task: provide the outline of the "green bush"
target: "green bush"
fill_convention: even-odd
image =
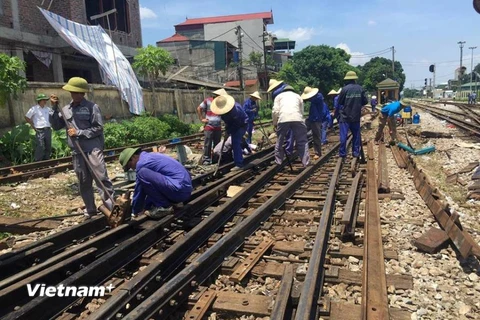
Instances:
[[[258,113],[261,119],[264,120],[268,121],[272,120],[272,112],[273,102],[271,101],[264,101],[266,102],[261,101],[259,104],[259,111]]]
[[[30,126],[26,124],[22,124],[17,126],[10,131],[3,135],[0,139],[0,148],[1,152],[6,159],[15,165],[31,162],[33,161],[33,156],[35,136],[35,132]]]
[[[170,130],[168,133],[168,137],[170,138],[183,136],[192,134],[193,130],[192,126],[181,121],[180,120],[177,116],[166,114],[167,115],[162,115],[159,119],[164,122],[168,124],[170,126]]]
[[[168,136],[168,132],[171,130],[170,126],[166,123],[157,118],[143,115],[138,117],[133,120],[132,132],[132,137],[138,140],[138,143],[145,143],[163,139],[163,138]]]

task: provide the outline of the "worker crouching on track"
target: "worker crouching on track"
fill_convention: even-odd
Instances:
[[[308,165],[310,160],[307,136],[307,129],[303,115],[304,111],[304,106],[302,98],[294,91],[293,87],[286,85],[282,85],[284,81],[275,81],[269,86],[267,93],[273,90],[274,102],[272,110],[273,125],[277,128],[277,140],[275,148],[275,162],[280,165],[283,161],[285,154],[285,150],[283,146],[284,142],[289,130],[291,130],[299,156],[304,167]]]
[[[225,122],[227,134],[231,136],[233,154],[235,166],[231,171],[239,171],[244,165],[241,143],[247,127],[248,117],[241,105],[235,101],[233,97],[229,95],[223,95],[214,99],[211,105],[211,110],[216,114],[220,115],[222,120]]]
[[[159,219],[174,212],[172,205],[187,201],[190,197],[193,189],[190,174],[179,162],[169,156],[158,153],[152,153],[142,152],[140,148],[127,148],[121,152],[119,159],[120,163],[125,171],[132,169],[136,171],[136,181],[132,203],[132,217],[135,217],[146,210],[145,214],[154,219]]]
[[[62,111],[66,118],[64,120],[58,109],[58,105],[54,107],[50,119],[53,129],[58,130],[66,127],[67,131],[67,142],[72,151],[73,167],[79,181],[79,185],[80,193],[86,207],[86,217],[90,217],[97,214],[97,210],[95,203],[93,185],[93,174],[97,176],[105,188],[105,190],[97,184],[98,189],[103,202],[109,210],[113,209],[112,197],[114,192],[112,184],[108,176],[103,154],[104,144],[103,121],[99,106],[96,104],[85,99],[85,93],[89,91],[88,83],[85,79],[77,77],[72,77],[62,89],[71,93],[72,102],[63,107]],[[86,156],[94,173],[90,171],[89,166],[77,148],[77,144],[82,150]],[[77,139],[79,144],[74,143],[74,139]]]
[[[221,160],[220,165],[222,165],[233,161],[234,159],[232,149],[232,140],[230,135],[223,144],[223,140],[216,145],[214,149],[213,162],[218,162],[219,158]],[[250,145],[246,140],[245,137],[242,137],[241,144],[243,155],[249,155],[253,153],[252,147]],[[223,145],[223,150],[222,148]],[[221,154],[221,159],[220,157]]]
[[[312,88],[307,86],[304,91],[301,97],[304,101],[310,101],[310,106],[309,115],[307,119],[307,126],[312,130],[314,152],[315,152],[314,160],[316,160],[322,155],[321,148],[322,143],[326,142],[326,132],[329,125],[330,120],[331,120],[329,111],[327,106],[324,101],[323,95],[320,93],[318,88]]]
[[[380,118],[378,130],[375,137],[375,143],[377,144],[384,140],[384,129],[386,124],[388,123],[391,138],[390,145],[394,145],[397,141],[396,132],[396,125],[394,116],[404,108],[409,105],[408,101],[403,99],[400,101],[395,101],[388,104],[384,106],[381,110],[381,118]]]
[[[369,103],[365,92],[361,86],[355,83],[358,77],[354,71],[349,71],[344,78],[346,85],[341,90],[338,100],[338,117],[340,132],[340,144],[339,155],[341,158],[345,158],[347,154],[346,146],[347,144],[348,131],[352,132],[352,153],[353,157],[359,157],[361,150],[361,142],[360,121],[362,108]]]

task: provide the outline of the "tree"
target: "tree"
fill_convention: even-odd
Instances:
[[[18,92],[23,92],[25,88],[27,83],[25,77],[20,74],[25,72],[26,66],[25,62],[21,61],[18,57],[11,57],[5,54],[0,53],[0,102],[2,105],[11,93],[16,99]]]
[[[141,75],[147,77],[151,85],[152,91],[155,96],[155,88],[154,84],[160,76],[160,74],[165,75],[168,69],[174,62],[174,60],[169,52],[162,48],[149,45],[146,47],[137,49],[138,53],[134,58],[133,68]]]
[[[309,46],[294,54],[292,61],[293,69],[300,79],[309,86],[316,87],[324,94],[328,93],[332,89],[338,90],[338,88],[343,86],[343,79],[347,71],[357,71],[357,68],[353,67],[348,64],[350,57],[343,49],[334,48],[326,45]]]
[[[366,91],[375,92],[377,84],[387,78],[390,78],[396,81],[400,84],[400,91],[402,91],[404,86],[405,80],[405,76],[403,68],[399,61],[395,61],[395,71],[392,76],[392,60],[381,57],[375,57],[368,62],[363,66],[358,66],[361,71],[359,78],[359,83],[363,86]]]
[[[422,95],[420,90],[416,89],[405,88],[403,92],[403,96],[404,98],[408,98],[421,97],[421,95]]]
[[[26,66],[25,62],[24,62],[17,57],[11,57],[5,54],[0,53],[0,105],[4,105],[7,100],[8,107],[10,116],[10,121],[12,125],[15,123],[13,106],[11,102],[11,94],[16,99],[19,92],[23,92],[27,84],[25,77],[21,74],[25,72]]]
[[[283,65],[283,66],[281,70],[277,73],[276,79],[281,80],[293,87],[297,92],[301,92],[306,85],[307,87],[307,83],[301,79],[301,78],[297,73],[292,62],[288,62]]]
[[[263,54],[259,52],[252,51],[249,55],[248,62],[253,65],[257,68],[257,72],[262,69],[263,63]]]

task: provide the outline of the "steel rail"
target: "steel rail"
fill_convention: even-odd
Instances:
[[[324,263],[330,235],[330,230],[335,209],[336,191],[341,172],[343,165],[342,159],[338,158],[334,171],[331,177],[327,195],[320,220],[310,258],[307,271],[300,296],[297,309],[295,316],[295,320],[303,320],[318,319],[318,299],[320,298],[324,280]]]
[[[362,283],[362,319],[366,320],[381,319],[390,319],[389,313],[384,255],[381,229],[380,212],[378,201],[378,188],[375,170],[375,160],[369,159],[367,163],[367,183],[365,213],[364,236],[363,274]],[[369,150],[373,150],[373,142],[369,141]]]
[[[117,247],[113,241],[114,248],[109,251],[92,263],[61,282],[64,286],[84,285],[93,285],[98,284],[105,280],[126,265],[136,259],[154,244],[166,236],[168,232],[165,228],[169,228],[174,219],[174,215],[169,215],[158,222],[148,221],[144,218],[141,227],[145,228],[128,240],[122,242]],[[5,319],[46,319],[58,314],[77,299],[74,297],[65,297],[61,298],[55,297],[49,299],[45,297],[37,297],[19,308],[18,310],[7,315]],[[248,170],[235,175],[221,185],[205,193],[201,196],[185,205],[175,217],[180,218],[186,214],[198,214],[221,198],[226,192],[228,186],[240,179],[240,176],[245,179],[252,176],[254,170]],[[15,285],[11,285],[11,294],[8,298],[12,300],[11,295],[16,295],[17,298],[20,293]],[[128,225],[123,225],[118,228],[111,230],[112,233],[118,233],[117,229],[128,229]],[[80,249],[79,254],[85,251]],[[273,159],[270,155],[269,159]],[[56,268],[61,267],[57,265]]]
[[[153,316],[160,316],[164,318],[176,309],[188,296],[196,287],[191,284],[198,284],[203,282],[220,267],[226,257],[235,252],[245,242],[245,237],[252,234],[260,225],[263,222],[269,218],[273,212],[283,204],[287,198],[294,194],[301,184],[309,178],[338,148],[338,144],[333,148],[314,164],[304,169],[297,177],[278,191],[276,195],[265,202],[246,218],[241,222],[235,226],[232,230],[196,259],[188,266],[163,285],[154,293],[147,298],[138,306],[124,317],[124,319],[147,319]]]

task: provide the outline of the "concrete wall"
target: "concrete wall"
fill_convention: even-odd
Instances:
[[[233,22],[223,23],[207,24],[204,26],[205,34],[205,39],[207,40],[215,38],[216,41],[227,41],[238,47],[237,35],[233,29],[240,25],[244,31],[244,35],[242,39],[243,49],[243,58],[247,60],[249,55],[252,51],[263,53],[263,49],[262,36],[264,28],[263,21],[262,19],[257,19],[253,20],[249,20]]]
[[[158,116],[164,114],[178,114],[185,123],[193,123],[198,122],[196,111],[196,107],[207,97],[211,95],[211,91],[185,90],[175,89],[157,89],[154,97],[150,90],[144,90],[144,103],[148,112],[153,113]],[[24,116],[31,106],[36,105],[35,98],[40,92],[49,95],[54,92],[58,95],[61,105],[67,105],[70,101],[70,94],[62,89],[63,83],[29,83],[28,87],[23,94],[19,95],[18,99],[12,100],[10,107],[8,101],[0,103],[0,133],[7,131],[13,126],[25,123]],[[98,104],[104,117],[120,119],[133,117],[128,110],[126,102],[123,109],[122,109],[118,91],[113,87],[101,85],[90,85],[91,91],[87,93],[86,98]],[[229,92],[241,105],[248,96],[245,92]],[[11,123],[11,115],[10,110],[13,110],[13,116],[14,124]],[[265,93],[263,99],[267,98]]]

